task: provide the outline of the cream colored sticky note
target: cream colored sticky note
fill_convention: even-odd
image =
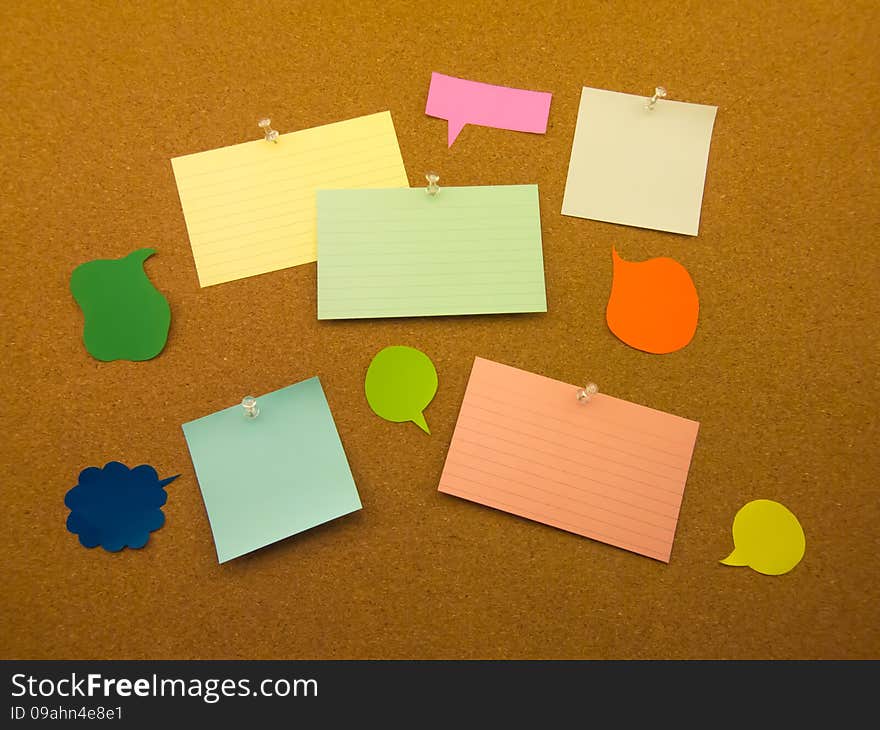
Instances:
[[[407,187],[408,182],[390,112],[384,112],[281,135],[275,144],[262,139],[171,159],[199,279],[202,287],[316,261],[316,214],[315,191],[319,188]]]
[[[699,423],[600,393],[585,402],[578,399],[579,387],[476,357],[440,481],[440,491],[613,545],[668,563]]]
[[[697,236],[710,144],[717,107],[660,99],[652,110],[646,109],[647,97],[583,87],[562,208],[562,214],[614,223]]]

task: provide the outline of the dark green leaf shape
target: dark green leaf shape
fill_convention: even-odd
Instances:
[[[143,262],[156,251],[150,248],[142,248],[120,259],[94,260],[80,265],[72,273],[70,282],[71,292],[84,314],[83,340],[87,351],[95,358],[102,361],[126,360],[139,361],[151,359],[161,352],[167,340],[171,316],[168,301],[151,283],[143,268]]]

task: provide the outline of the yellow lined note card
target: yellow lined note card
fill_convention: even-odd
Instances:
[[[276,144],[262,139],[171,159],[201,287],[208,286],[316,261],[316,188],[373,188],[408,187],[408,181],[390,112],[386,111],[349,120],[280,135]]]

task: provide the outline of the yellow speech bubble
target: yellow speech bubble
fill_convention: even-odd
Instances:
[[[735,548],[731,554],[719,562],[732,566],[747,566],[765,575],[779,575],[789,572],[801,561],[805,551],[805,535],[797,517],[783,505],[775,501],[762,499],[752,501],[744,505],[735,516],[732,529]]]

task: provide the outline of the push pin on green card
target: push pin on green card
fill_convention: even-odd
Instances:
[[[655,88],[654,94],[647,102],[645,108],[650,111],[654,109],[657,103],[658,99],[667,97],[667,91],[665,87],[659,86]]]
[[[279,136],[279,132],[271,128],[271,120],[267,118],[259,120],[258,125],[263,131],[265,139],[267,142],[277,143]]]
[[[592,398],[595,395],[600,391],[598,387],[595,383],[589,382],[584,388],[577,391],[577,400],[581,403],[588,403]]]
[[[440,189],[438,184],[437,184],[440,178],[438,174],[433,172],[429,172],[425,176],[428,182],[426,190],[427,194],[432,197],[436,196]]]
[[[252,396],[247,396],[243,398],[241,405],[243,409],[245,418],[249,420],[256,419],[260,412],[256,399]]]

